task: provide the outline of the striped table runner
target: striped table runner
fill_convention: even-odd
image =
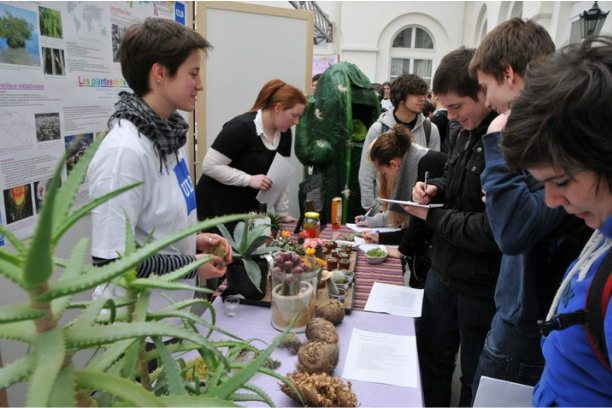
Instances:
[[[403,274],[400,260],[395,258],[389,258],[381,264],[375,265],[368,264],[366,260],[365,255],[362,251],[358,251],[355,272],[356,281],[355,288],[354,310],[363,310],[364,308],[374,283],[377,282],[402,286],[403,284]],[[321,233],[321,239],[327,240],[331,239],[333,230],[329,224]],[[347,234],[353,234],[353,231],[343,225],[340,229],[339,241],[343,239],[342,235]]]

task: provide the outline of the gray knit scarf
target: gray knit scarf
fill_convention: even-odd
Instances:
[[[160,173],[164,164],[168,173],[166,154],[175,154],[178,163],[178,152],[182,146],[184,146],[187,140],[188,124],[178,112],[174,111],[168,120],[163,119],[149,107],[142,98],[134,94],[123,91],[119,93],[119,100],[115,105],[115,111],[108,121],[108,126],[111,130],[114,120],[118,120],[125,119],[133,123],[137,128],[140,134],[144,135],[153,142],[154,149],[156,154],[160,160]]]
[[[405,154],[402,160],[399,170],[395,188],[390,199],[405,201],[410,201],[412,198],[412,190],[418,178],[418,165],[421,159],[427,154],[428,150],[420,145],[413,143],[410,149]],[[407,214],[398,204],[390,203],[387,210],[402,214]]]

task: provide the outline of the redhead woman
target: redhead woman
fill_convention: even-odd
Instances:
[[[272,186],[272,180],[266,175],[277,152],[285,157],[291,156],[292,140],[291,127],[298,123],[307,103],[305,96],[301,90],[278,79],[272,79],[262,88],[251,110],[234,118],[226,123],[208,151],[203,163],[203,174],[198,183],[196,190],[196,195],[198,206],[198,216],[200,220],[228,214],[245,213],[258,210],[259,203],[256,198],[259,190],[268,191]],[[275,203],[266,203],[281,217],[283,222],[295,222],[294,218],[288,215],[288,186]],[[229,231],[233,230],[233,226],[228,226]]]

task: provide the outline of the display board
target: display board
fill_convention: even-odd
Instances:
[[[184,24],[189,21],[187,4],[180,2],[0,2],[0,187],[0,218],[3,226],[21,239],[27,238],[32,234],[48,183],[58,163],[67,154],[63,175],[64,179],[91,142],[106,133],[108,119],[113,112],[118,92],[130,89],[121,74],[118,56],[123,35],[131,24],[152,17],[172,19]],[[88,201],[86,180],[76,200],[77,205]],[[68,152],[68,147],[78,139],[75,146]],[[0,236],[0,247],[6,243]]]
[[[313,76],[319,74],[323,74],[327,68],[339,62],[339,54],[332,54],[330,55],[314,55],[313,60],[313,68],[312,72]]]
[[[279,78],[309,93],[311,88],[314,17],[312,12],[242,3],[224,2],[196,2],[197,29],[215,48],[208,53],[204,74],[205,78],[205,98],[198,97],[197,116],[198,158],[197,169],[198,179],[201,174],[201,167],[206,151],[220,132],[224,123],[250,109],[263,85],[271,79]],[[299,216],[297,201],[298,185],[302,178],[302,167],[292,150],[292,163],[296,169],[290,182],[290,215]]]

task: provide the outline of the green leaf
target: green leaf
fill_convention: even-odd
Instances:
[[[112,324],[116,322],[132,322],[132,314],[126,310],[123,311],[120,311],[113,315],[106,313],[101,313],[96,319],[96,324]]]
[[[144,279],[138,279],[134,281],[129,284],[133,287],[138,288],[145,288],[167,290],[182,290],[199,292],[208,293],[214,293],[213,291],[207,288],[201,287],[197,287],[192,285],[186,284],[164,282],[156,279],[146,278]]]
[[[221,233],[223,237],[227,239],[231,247],[236,250],[238,249],[238,246],[236,242],[232,236],[224,225],[218,225],[217,227]]]
[[[231,398],[234,401],[257,401],[266,403],[269,407],[275,407],[276,405],[264,391],[258,387],[246,383],[243,387],[245,389],[251,391],[255,393],[255,395],[251,394],[240,394],[234,393]]]
[[[263,235],[264,231],[270,226],[268,225],[259,225],[250,231],[248,233],[246,248],[251,250],[255,249],[260,246],[272,237],[265,235]],[[257,241],[261,241],[261,237],[266,239],[257,246]]]
[[[241,407],[228,401],[217,398],[213,398],[206,396],[201,395],[197,396],[196,395],[184,396],[176,396],[173,395],[169,396],[164,396],[160,398],[169,405],[167,406],[178,407]]]
[[[243,369],[237,372],[231,377],[230,377],[220,385],[210,390],[208,395],[227,399],[235,392],[250,380],[265,363],[275,349],[284,338],[286,334],[290,332],[298,316],[296,316],[284,332],[274,340],[272,344],[259,354],[260,355]]]
[[[167,311],[169,312],[159,311],[161,312],[149,313],[148,318],[158,320],[166,318],[179,317],[199,324],[208,328],[219,332],[227,336],[235,339],[241,341],[242,339],[212,324],[192,313],[183,311]]]
[[[27,251],[27,249],[21,240],[16,237],[12,232],[5,229],[0,223],[0,234],[1,234],[14,246],[17,251],[19,255],[25,255]]]
[[[82,273],[87,249],[88,241],[87,239],[83,238],[76,245],[73,250],[70,258],[66,264],[65,269],[60,279],[69,280],[74,278]],[[52,313],[54,320],[57,321],[62,317],[66,309],[72,300],[72,296],[70,295],[53,300],[51,305]]]
[[[34,371],[36,358],[36,354],[33,352],[3,367],[0,371],[0,390],[5,389],[16,383],[26,380],[33,371]]]
[[[149,322],[143,323],[137,322],[135,323],[117,323],[111,326],[104,326],[84,328],[70,328],[66,330],[66,341],[69,346],[79,348],[107,344],[119,340],[149,336],[162,336],[173,337],[188,340],[210,350],[224,360],[226,365],[229,366],[220,352],[198,333],[176,326],[157,322],[153,323]]]
[[[259,236],[254,239],[253,244],[248,247],[247,251],[242,254],[242,255],[250,257],[255,251],[263,245],[265,245],[269,238],[268,236]]]
[[[90,306],[74,321],[73,327],[89,327],[94,325],[102,309],[106,307],[110,307],[111,311],[111,322],[115,320],[116,310],[113,299],[98,299],[90,304]]]
[[[44,316],[47,312],[41,310],[33,309],[28,302],[23,304],[20,304],[0,307],[0,323],[5,323],[21,321],[26,320],[35,320]]]
[[[124,254],[126,255],[130,255],[136,251],[136,242],[134,237],[130,220],[128,214],[124,209],[125,224],[126,234],[126,246]]]
[[[113,343],[102,355],[101,354],[98,358],[87,365],[87,369],[91,371],[105,371],[114,364],[117,360],[123,356],[126,351],[134,342],[138,340],[137,338],[132,338],[124,340]]]
[[[162,275],[157,278],[160,281],[169,282],[173,282],[178,279],[180,279],[198,267],[208,262],[212,259],[212,256],[203,256],[195,261],[176,270],[170,273]]]
[[[61,370],[51,394],[50,406],[55,407],[74,407],[76,404],[76,393],[75,384],[74,365],[71,363]]]
[[[169,392],[174,395],[186,395],[186,392],[183,381],[176,363],[172,356],[168,351],[162,341],[157,337],[153,337],[154,344],[159,353],[160,358],[162,363],[166,378]]]
[[[260,248],[256,250],[251,254],[252,256],[261,255],[274,252],[280,251],[283,249],[276,247],[263,247],[265,248]]]
[[[35,369],[30,379],[29,390],[27,397],[26,405],[31,407],[48,406],[51,394],[64,361],[66,351],[65,346],[62,329],[60,327],[56,327],[49,331],[38,333],[35,340],[36,354],[36,362]]]
[[[274,371],[261,366],[258,370],[259,372],[277,379],[281,381],[285,384],[290,387],[299,398],[301,403],[305,406],[305,404],[299,392],[295,387],[285,376],[281,375]],[[241,370],[245,369],[248,365],[244,363],[232,363],[231,365],[232,369]]]
[[[30,344],[34,344],[34,339],[37,333],[34,322],[30,320],[24,321],[2,324],[0,332],[0,339],[18,341],[25,342]]]
[[[260,285],[262,277],[260,268],[258,264],[254,261],[248,258],[243,258],[242,261],[245,267],[247,274],[254,285],[261,293]]]
[[[25,289],[25,283],[22,278],[22,272],[21,267],[13,263],[12,260],[9,260],[6,252],[0,250],[0,274],[20,287]]]
[[[136,376],[140,353],[142,349],[143,341],[142,339],[138,339],[127,351],[120,371],[122,377],[134,381]]]
[[[248,249],[247,243],[248,241],[248,227],[245,222],[237,224],[234,231],[234,235],[237,242],[240,240],[238,253],[244,254]]]
[[[63,235],[79,220],[86,215],[90,213],[93,209],[115,197],[144,183],[139,182],[120,188],[102,196],[96,198],[83,205],[68,216],[68,218],[59,226],[57,226],[52,239],[53,244],[57,244]]]
[[[37,298],[38,301],[44,301],[90,289],[98,285],[109,281],[128,272],[133,267],[137,265],[150,256],[158,252],[169,245],[201,230],[210,228],[216,226],[220,223],[231,222],[250,216],[239,214],[215,218],[198,223],[173,234],[170,234],[140,249],[133,254],[117,260],[100,268],[97,268],[95,273],[77,277],[69,281],[59,281],[50,283],[48,290]]]
[[[124,400],[133,406],[152,407],[160,407],[167,406],[165,402],[146,390],[140,385],[115,375],[87,370],[83,370],[76,373],[76,380],[79,387],[91,390],[95,390],[113,395]]]
[[[113,300],[117,309],[128,306],[136,304],[136,299],[132,299],[125,297],[120,298],[113,298]],[[76,302],[71,302],[68,306],[69,309],[84,309],[91,305],[95,301],[74,301]]]
[[[102,142],[103,138],[98,138],[86,149],[83,155],[69,173],[67,178],[61,188],[61,193],[58,198],[57,202],[53,206],[53,217],[54,223],[52,225],[55,230],[59,229],[64,222],[75,199],[86,174],[89,164],[98,148]],[[81,140],[77,140],[69,147],[69,151],[75,145]],[[47,191],[44,204],[47,204],[49,191]],[[64,161],[63,159],[58,167],[63,167]]]
[[[55,171],[49,187],[46,193],[40,216],[25,259],[22,278],[26,289],[34,289],[39,287],[50,278],[53,272],[54,268],[53,256],[55,248],[51,241],[53,229],[53,221],[55,203],[61,178],[61,172],[63,168],[63,163],[61,160]]]

